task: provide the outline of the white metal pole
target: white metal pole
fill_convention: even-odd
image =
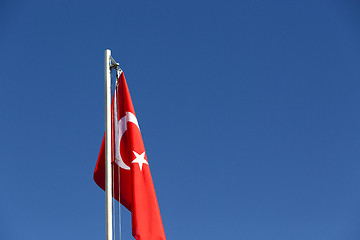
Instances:
[[[111,83],[110,68],[110,64],[111,50],[107,49],[105,52],[105,186],[106,202],[105,206],[106,214],[106,240],[112,240],[113,233],[112,224],[112,184],[111,151]]]

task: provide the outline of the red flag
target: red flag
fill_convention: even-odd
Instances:
[[[154,187],[146,154],[142,138],[130,95],[125,78],[122,72],[118,80],[118,86],[115,92],[112,106],[112,118],[113,122],[112,133],[112,138],[114,145],[112,151],[112,169],[114,181],[113,188],[114,193],[113,197],[119,201],[131,212],[132,218],[132,233],[136,240],[166,240]],[[94,179],[98,186],[105,190],[105,144],[103,139],[95,170],[94,175]],[[119,197],[119,185],[120,187],[120,200]]]

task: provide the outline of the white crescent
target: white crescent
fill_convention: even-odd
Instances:
[[[125,164],[121,156],[120,145],[121,139],[123,135],[127,129],[127,122],[131,122],[135,124],[139,129],[140,130],[138,122],[136,117],[133,113],[129,112],[126,112],[126,115],[123,117],[118,121],[117,122],[118,117],[117,108],[117,100],[116,91],[115,93],[114,106],[115,132],[115,161],[118,166],[126,170],[130,170],[130,167]]]

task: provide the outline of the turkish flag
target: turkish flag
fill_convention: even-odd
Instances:
[[[132,233],[136,240],[164,240],[166,239],[154,187],[146,154],[142,138],[130,95],[125,78],[123,73],[120,74],[112,105],[112,139],[113,143],[112,154],[113,195],[114,198],[119,201],[131,212],[132,218]],[[105,190],[105,140],[103,139],[94,174],[94,180],[98,186]]]

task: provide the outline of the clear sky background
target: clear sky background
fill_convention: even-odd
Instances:
[[[256,1],[204,1],[200,0],[166,1],[76,1],[72,0],[38,1],[21,1],[1,0],[0,5],[0,98],[1,148],[0,239],[12,240],[73,239],[105,239],[105,194],[94,182],[92,178],[104,130],[104,49],[109,48],[125,72],[145,144],[166,233],[168,240],[199,239],[294,240],[360,240],[360,3],[354,0]],[[123,239],[131,239],[130,213],[123,209]]]

